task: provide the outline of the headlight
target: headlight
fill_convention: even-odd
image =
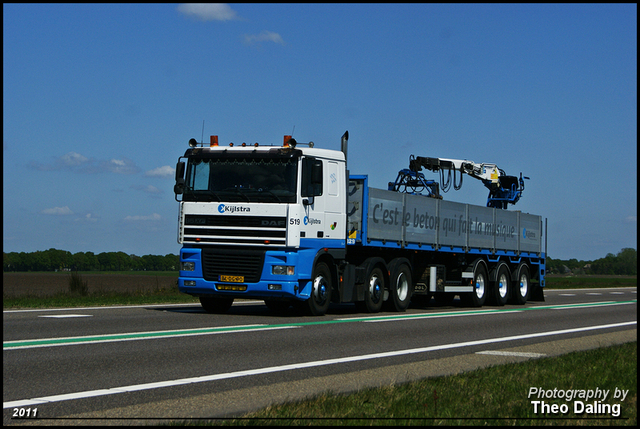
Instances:
[[[293,266],[274,265],[273,267],[272,265],[272,274],[275,275],[294,275],[295,273],[295,267]]]
[[[181,271],[194,271],[195,269],[195,263],[193,262],[181,262]]]

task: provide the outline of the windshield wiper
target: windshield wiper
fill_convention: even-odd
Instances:
[[[239,188],[236,187],[232,189],[236,192],[235,193],[243,197],[247,202],[251,202],[251,199],[243,192],[241,192]]]

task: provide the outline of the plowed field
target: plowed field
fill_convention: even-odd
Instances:
[[[152,291],[158,289],[168,289],[176,285],[178,275],[158,275],[104,274],[80,274],[83,280],[88,282],[89,293],[98,292],[121,292]],[[48,296],[68,291],[70,273],[51,272],[53,273],[3,273],[3,296],[16,297],[25,295]]]

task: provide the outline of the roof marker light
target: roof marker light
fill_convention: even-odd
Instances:
[[[218,137],[217,135],[213,135],[211,136],[210,137],[210,147],[213,147],[218,146]]]

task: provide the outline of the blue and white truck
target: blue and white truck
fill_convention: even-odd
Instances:
[[[331,303],[356,303],[358,310],[375,313],[382,310],[405,311],[410,303],[424,305],[432,298],[449,302],[457,295],[468,306],[524,304],[529,300],[542,300],[545,275],[544,225],[541,216],[506,210],[507,206],[517,202],[524,188],[523,179],[507,175],[495,165],[447,159],[410,157],[410,169],[402,170],[386,190],[369,187],[367,175],[350,175],[347,169],[348,132],[344,132],[341,151],[315,148],[313,143],[299,143],[286,135],[282,145],[237,144],[219,145],[217,136],[212,136],[208,146],[191,139],[184,155],[178,159],[174,191],[179,205],[178,241],[181,245],[180,258],[179,291],[199,298],[204,310],[221,314],[229,309],[235,299],[261,299],[272,310],[284,310],[293,305],[302,307],[315,316],[325,315]],[[460,186],[464,173],[482,181],[490,192],[486,207],[442,200],[439,187]],[[443,182],[427,180],[421,172],[422,167],[440,173]]]

